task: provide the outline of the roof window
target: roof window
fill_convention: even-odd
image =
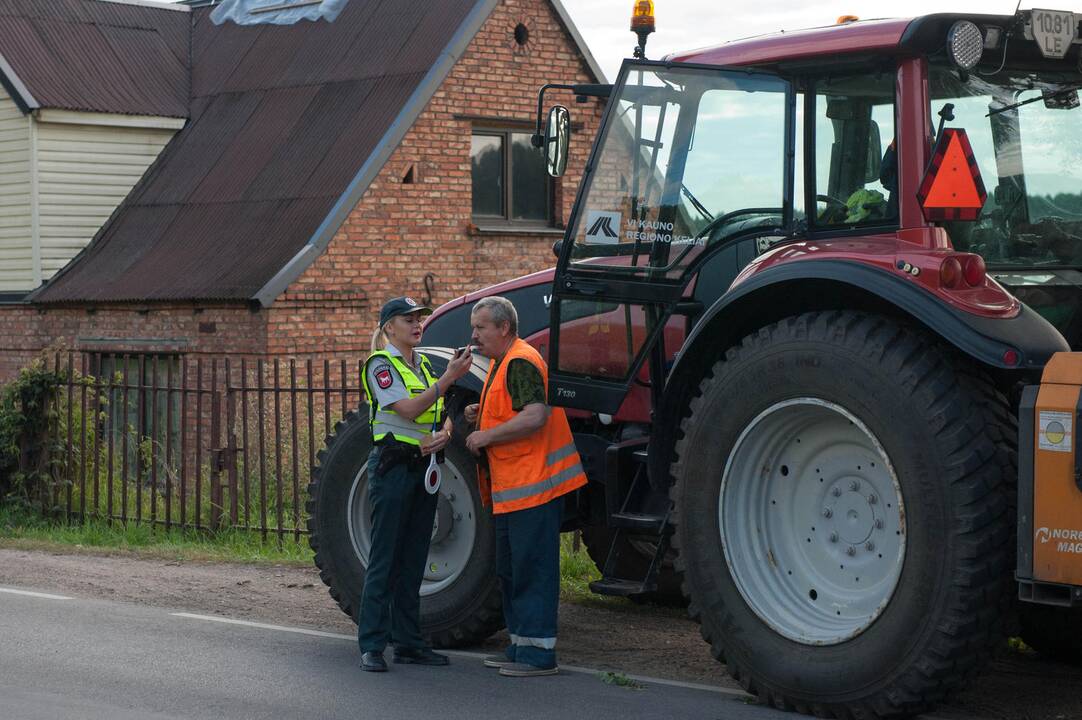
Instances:
[[[332,23],[349,0],[223,0],[211,14],[210,18],[216,24],[231,22],[241,25],[269,24],[290,25],[305,20],[314,21],[322,19]]]

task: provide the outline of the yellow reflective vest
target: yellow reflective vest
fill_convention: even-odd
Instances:
[[[437,402],[411,421],[397,414],[392,410],[383,408],[379,406],[369,386],[368,373],[368,364],[379,358],[386,360],[397,370],[405,385],[410,397],[416,397],[437,381],[437,377],[433,374],[428,357],[418,353],[420,370],[425,380],[420,379],[400,356],[393,355],[384,349],[371,354],[366,362],[362,376],[363,385],[370,404],[370,422],[374,442],[380,441],[390,433],[399,441],[418,446],[432,431],[433,422],[443,414],[443,397],[438,398]]]

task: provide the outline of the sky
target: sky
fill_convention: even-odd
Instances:
[[[1018,0],[908,0],[904,10],[898,9],[899,3],[888,3],[881,0],[757,0],[746,5],[754,11],[733,12],[731,8],[745,5],[741,2],[730,0],[655,0],[657,31],[649,38],[646,57],[656,59],[668,53],[713,45],[730,40],[782,30],[791,30],[833,24],[840,15],[855,15],[863,19],[920,15],[932,13],[961,12],[1010,15],[1014,12]],[[629,29],[633,0],[561,0],[609,81],[614,81],[623,58],[630,57],[636,41]],[[1082,12],[1082,0],[1043,0],[1036,6]],[[1029,0],[1023,0],[1022,8],[1034,7]]]

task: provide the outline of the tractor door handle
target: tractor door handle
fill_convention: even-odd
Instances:
[[[582,293],[588,295],[598,295],[605,291],[609,286],[605,283],[596,281],[584,280],[575,280],[567,279],[564,283],[565,289]]]

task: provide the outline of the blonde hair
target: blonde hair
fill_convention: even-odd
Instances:
[[[384,330],[384,326],[377,326],[377,327],[372,336],[371,341],[371,352],[374,353],[384,349],[388,341]]]

